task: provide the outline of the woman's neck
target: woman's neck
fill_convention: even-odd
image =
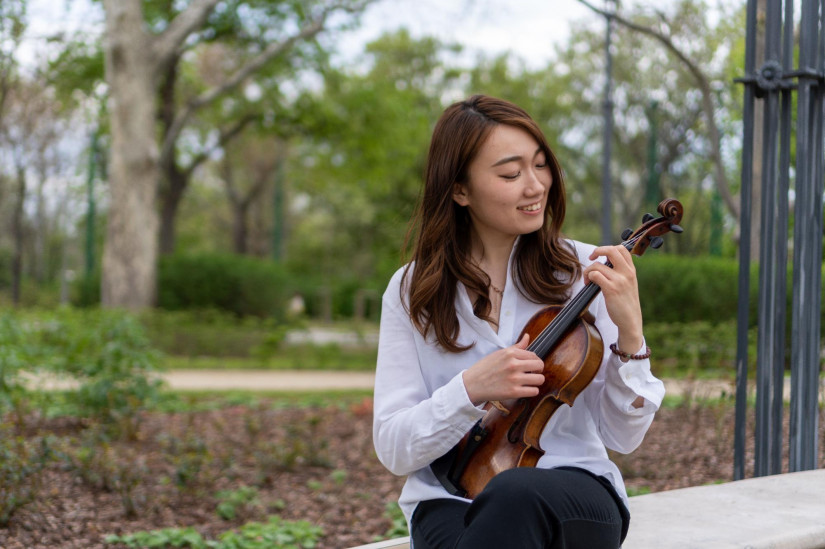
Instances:
[[[511,253],[516,240],[516,238],[498,239],[494,241],[482,241],[476,233],[473,238],[472,251],[472,257],[476,264],[484,270],[490,278],[493,285],[502,289],[506,280],[507,270]]]

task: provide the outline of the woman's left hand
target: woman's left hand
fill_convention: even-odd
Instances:
[[[583,274],[585,280],[597,284],[603,293],[608,314],[619,331],[617,345],[620,350],[629,353],[635,353],[643,345],[642,316],[635,268],[630,252],[622,245],[597,247],[588,258],[594,260],[600,257],[605,257],[612,263],[613,269],[597,261],[584,269]]]

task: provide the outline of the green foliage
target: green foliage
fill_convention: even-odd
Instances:
[[[651,493],[650,487],[646,486],[635,487],[633,486],[627,486],[627,495],[630,497],[642,495]]]
[[[442,110],[440,96],[454,84],[459,72],[443,65],[441,58],[457,50],[432,38],[413,39],[407,30],[386,34],[369,45],[366,53],[367,75],[358,67],[339,70],[331,69],[324,74],[325,86],[321,92],[304,94],[296,105],[308,134],[295,150],[297,154],[290,159],[287,178],[309,198],[309,204],[295,221],[287,251],[288,261],[293,272],[300,273],[317,286],[346,283],[351,280],[385,282],[398,265],[398,254],[420,187],[432,125]]]
[[[397,502],[388,502],[385,506],[384,517],[390,519],[392,525],[384,534],[383,539],[392,539],[409,535],[406,519]],[[380,541],[378,538],[374,541]]]
[[[658,253],[654,251],[634,260],[636,268],[645,325],[656,323],[708,322],[712,325],[737,320],[739,264],[737,260],[713,257],[690,257]],[[750,270],[749,305],[749,324],[752,329],[757,324],[760,265],[753,263]],[[792,308],[792,265],[787,265],[786,310],[790,316]],[[820,308],[820,315],[825,315],[825,306]],[[825,292],[821,298],[825,304]],[[825,331],[825,321],[821,326]],[[787,328],[791,328],[789,320]]]
[[[148,310],[140,313],[139,318],[153,346],[168,355],[195,357],[246,357],[255,356],[254,349],[264,345],[267,340],[283,330],[283,326],[271,317],[264,318],[253,316],[240,317],[230,312],[213,308],[209,309],[180,310],[172,311],[160,309]]]
[[[311,549],[316,547],[318,540],[323,533],[323,529],[305,521],[287,521],[272,515],[266,523],[252,522],[246,524],[237,530],[228,531],[220,535],[218,540],[204,540],[203,536],[192,528],[169,528],[161,530],[134,533],[121,536],[110,535],[105,538],[107,544],[124,544],[131,548],[139,549],[166,548],[170,547],[196,549]]]
[[[262,317],[273,316],[277,318],[283,318],[286,300],[290,294],[282,267],[273,262],[256,258],[223,254],[203,254],[179,254],[165,257],[160,261],[158,305],[162,308],[171,310],[190,309],[206,309],[215,308],[242,316],[250,315]]]
[[[229,531],[219,536],[219,543],[209,546],[218,549],[311,549],[316,547],[318,540],[323,533],[323,529],[306,521],[286,521],[276,516],[272,516],[267,523],[253,522],[248,523],[236,531]]]
[[[78,475],[79,479],[91,487],[118,495],[125,517],[137,518],[141,505],[146,502],[140,493],[140,486],[145,483],[146,468],[139,457],[129,450],[125,451],[120,447],[111,444],[105,431],[99,428],[92,428],[81,435],[79,446],[69,445],[60,454],[68,469]]]
[[[53,453],[49,445],[49,440],[44,438],[29,440],[15,434],[9,426],[0,424],[0,527],[5,527],[16,511],[27,504],[38,499],[42,490],[42,473],[45,467],[53,458]]]
[[[163,455],[172,467],[172,481],[180,490],[189,490],[201,483],[213,458],[205,439],[200,435],[194,427],[190,425],[185,434],[181,437],[169,434],[163,434],[159,442],[164,451]]]
[[[651,362],[654,374],[661,377],[691,375],[704,371],[717,375],[725,373],[732,374],[736,358],[737,325],[735,320],[714,323],[704,321],[677,323],[645,323],[645,338],[654,349],[655,358]],[[749,332],[750,357],[755,355],[756,329],[752,328]]]
[[[248,486],[240,486],[239,489],[220,491],[216,494],[218,502],[216,511],[219,517],[225,520],[234,520],[240,515],[245,515],[256,509],[261,507],[258,489]]]
[[[124,544],[131,548],[140,549],[186,548],[195,549],[205,549],[209,547],[201,535],[193,528],[169,528],[158,530],[132,533],[121,536],[109,535],[105,537],[105,543],[110,544]]]
[[[31,342],[15,316],[6,312],[0,316],[0,414],[11,409],[19,409],[23,404],[27,392],[21,382],[20,373],[30,367]]]
[[[141,326],[135,318],[116,311],[74,311],[67,309],[40,318],[38,341],[43,366],[53,373],[73,376],[79,383],[76,402],[81,415],[93,418],[114,429],[122,436],[132,438],[136,432],[140,411],[157,399],[160,381],[154,377],[159,370],[159,356],[150,346]]]
[[[654,251],[634,259],[645,323],[662,322],[670,323],[704,321],[714,323],[736,318],[738,297],[738,261],[709,257],[689,257],[658,253]]]
[[[58,309],[53,311],[24,312],[0,316],[0,410],[18,401],[25,392],[20,375],[24,370],[28,374],[38,374],[77,381],[77,386],[71,404],[74,412],[106,426],[112,433],[129,438],[134,437],[139,420],[139,413],[157,399],[160,381],[155,377],[159,370],[159,356],[150,346],[139,323],[132,317],[117,311]]]

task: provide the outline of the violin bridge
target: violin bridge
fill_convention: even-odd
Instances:
[[[500,401],[489,401],[491,405],[500,411],[504,416],[508,416],[510,414],[510,410],[503,405]]]

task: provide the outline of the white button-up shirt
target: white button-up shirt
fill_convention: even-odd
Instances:
[[[438,498],[455,498],[444,489],[429,468],[430,463],[451,449],[486,412],[469,401],[461,373],[489,354],[513,344],[531,317],[543,307],[525,298],[512,281],[512,257],[501,305],[498,333],[485,321],[475,316],[466,288],[460,282],[455,304],[460,327],[457,343],[461,345],[474,344],[470,349],[459,353],[448,352],[438,345],[432,333],[425,339],[414,326],[401,300],[402,268],[393,276],[383,296],[375,386],[373,438],[378,458],[392,473],[408,477],[398,502],[409,522],[417,502]],[[557,409],[542,433],[540,444],[545,453],[538,461],[537,467],[575,466],[608,478],[626,503],[626,490],[619,470],[608,457],[606,448],[627,454],[639,446],[665,394],[663,383],[651,374],[649,360],[630,360],[624,363],[607,347],[617,340],[618,330],[608,316],[602,295],[598,294],[589,308],[604,342],[605,352],[599,372],[571,407],[564,405]],[[588,258],[594,246],[572,241],[583,267],[591,262]],[[581,278],[573,285],[571,297],[584,287]],[[632,404],[640,396],[644,398],[643,407],[635,408]]]

